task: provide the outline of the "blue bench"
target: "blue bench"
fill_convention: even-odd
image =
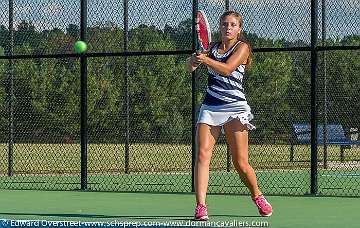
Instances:
[[[346,135],[344,130],[341,124],[327,124],[326,127],[327,134],[326,141],[326,145],[336,145],[340,146],[340,160],[344,162],[344,150],[352,147],[350,145],[360,145],[360,141],[350,140]],[[294,145],[304,145],[311,144],[311,125],[308,123],[293,123],[292,126],[294,135],[290,141],[291,145],[290,154],[290,161],[294,161]],[[324,124],[318,124],[317,138],[318,145],[324,145]]]

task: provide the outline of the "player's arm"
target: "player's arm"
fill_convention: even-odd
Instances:
[[[244,43],[241,43],[234,51],[230,58],[224,63],[219,61],[214,60],[210,58],[206,55],[200,54],[202,55],[195,56],[199,62],[206,65],[211,68],[215,71],[224,76],[229,76],[236,68],[242,64],[246,63],[249,55],[250,51],[248,44]]]

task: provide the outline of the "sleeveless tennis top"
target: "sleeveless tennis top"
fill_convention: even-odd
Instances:
[[[229,76],[225,76],[218,73],[209,67],[208,68],[208,83],[206,93],[203,104],[213,106],[229,104],[240,101],[246,101],[243,85],[243,81],[246,64],[242,64],[234,70]],[[209,53],[209,58],[222,62],[226,62],[233,53],[236,46],[242,42],[238,41],[235,45],[223,54],[219,54],[218,50],[220,43],[216,43],[211,49]]]

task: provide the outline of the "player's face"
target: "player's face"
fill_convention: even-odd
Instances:
[[[223,20],[220,21],[220,28],[221,36],[223,40],[230,40],[237,39],[237,37],[241,30],[238,18],[232,15],[228,15],[230,16],[226,16]]]

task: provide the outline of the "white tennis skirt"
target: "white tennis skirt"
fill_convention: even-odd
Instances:
[[[254,116],[251,112],[251,108],[247,103],[247,101],[240,101],[234,103],[216,106],[211,106],[203,104],[201,106],[198,119],[197,124],[204,123],[213,126],[222,126],[228,122],[234,119],[238,119],[242,124],[248,128],[249,131],[255,129],[254,125],[250,123]]]

